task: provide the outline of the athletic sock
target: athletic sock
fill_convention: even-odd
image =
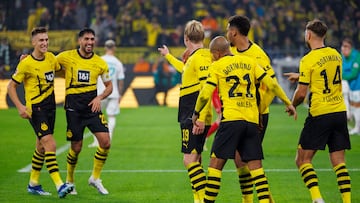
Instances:
[[[58,164],[56,159],[56,155],[55,152],[45,152],[45,163],[48,171],[51,177],[51,178],[55,184],[57,189],[63,184],[63,182],[60,176]]]
[[[310,193],[312,200],[318,199],[322,199],[322,198],[318,184],[318,178],[314,169],[311,163],[305,163],[299,167],[299,171],[304,182]]]
[[[214,168],[209,167],[208,170],[208,176],[206,185],[204,202],[207,203],[211,203],[215,202],[217,196],[219,192],[220,188],[222,173],[222,171]]]
[[[240,186],[241,191],[242,195],[242,203],[252,203],[253,201],[253,187],[254,183],[249,170],[248,166],[245,166],[237,169]]]
[[[351,203],[351,182],[349,174],[347,169],[345,163],[340,163],[342,164],[339,164],[333,168],[337,177],[337,179],[338,187],[342,197],[343,203]]]
[[[202,166],[200,163],[201,162],[193,162],[186,166],[186,167],[188,171],[188,175],[193,188],[194,188],[200,200],[204,198],[205,194],[206,176]]]
[[[74,173],[78,158],[78,155],[70,148],[68,153],[67,156],[67,173],[66,182],[74,183]]]
[[[39,185],[39,180],[42,167],[44,163],[45,156],[46,155],[42,154],[35,149],[35,150],[32,157],[32,169],[30,175],[30,179],[29,183],[32,187],[33,186]]]
[[[98,147],[96,152],[94,156],[94,162],[92,176],[94,179],[98,179],[100,176],[101,170],[102,170],[108,155],[109,151],[108,149],[104,149],[100,147]]]
[[[260,203],[270,203],[270,194],[269,185],[266,177],[263,168],[258,168],[260,169],[251,170],[250,172],[254,182],[257,195],[259,202]]]

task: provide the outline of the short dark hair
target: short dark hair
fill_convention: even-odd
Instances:
[[[311,31],[315,33],[318,37],[324,37],[326,35],[328,28],[326,24],[322,21],[318,19],[314,19],[314,20],[308,22],[306,26],[306,29]]]
[[[247,36],[251,26],[250,27],[250,22],[249,18],[245,16],[236,15],[231,17],[230,17],[228,22],[230,27],[235,27],[242,35]]]
[[[81,30],[80,31],[78,34],[79,39],[81,37],[86,33],[90,33],[94,35],[95,37],[95,31],[93,29],[89,28],[84,28]]]
[[[31,32],[31,37],[33,37],[38,34],[41,33],[47,33],[48,32],[47,28],[43,27],[35,27]]]
[[[342,42],[345,42],[351,45],[352,46],[353,46],[353,42],[351,38],[345,37],[347,38],[344,38]]]

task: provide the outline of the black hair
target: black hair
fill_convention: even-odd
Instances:
[[[95,37],[95,31],[93,29],[89,28],[85,28],[81,30],[80,31],[78,34],[79,39],[81,37],[86,33],[90,33],[94,35]]]
[[[250,29],[250,22],[249,18],[245,16],[236,15],[229,18],[229,22],[228,22],[230,27],[235,27],[242,35],[247,36]]]

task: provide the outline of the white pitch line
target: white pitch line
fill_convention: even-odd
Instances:
[[[57,156],[67,151],[70,147],[70,143],[66,143],[66,144],[62,146],[56,150],[56,154]],[[28,165],[23,168],[18,170],[18,172],[22,173],[26,173],[31,171],[32,165],[30,164]],[[91,132],[87,132],[84,136],[83,140],[84,140],[89,137],[89,136],[93,134]]]
[[[178,170],[174,169],[172,170],[160,169],[146,170],[130,169],[128,170],[102,170],[102,173],[184,173],[188,171],[186,170]],[[265,172],[276,172],[274,173],[283,172],[298,172],[298,169],[265,169]],[[321,172],[331,172],[334,170],[330,169],[315,169],[316,171]],[[91,170],[76,170],[76,173],[90,173],[93,171]],[[348,171],[355,172],[360,172],[360,169],[356,168],[350,168],[352,169],[348,169]],[[236,170],[223,170],[223,172],[236,172]],[[60,172],[66,172],[66,170],[60,170]],[[43,170],[42,172],[46,173],[48,172]],[[20,172],[26,172],[24,171],[17,171]]]

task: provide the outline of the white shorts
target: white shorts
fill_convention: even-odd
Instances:
[[[349,81],[343,80],[342,81],[342,90],[344,95],[347,94],[349,94],[350,90],[350,88],[348,82]]]
[[[120,113],[119,103],[119,99],[117,98],[107,98],[101,101],[102,110],[103,109],[105,109],[105,111],[107,115],[116,115]]]
[[[360,91],[350,91],[350,96],[349,98],[350,102],[360,103]]]

